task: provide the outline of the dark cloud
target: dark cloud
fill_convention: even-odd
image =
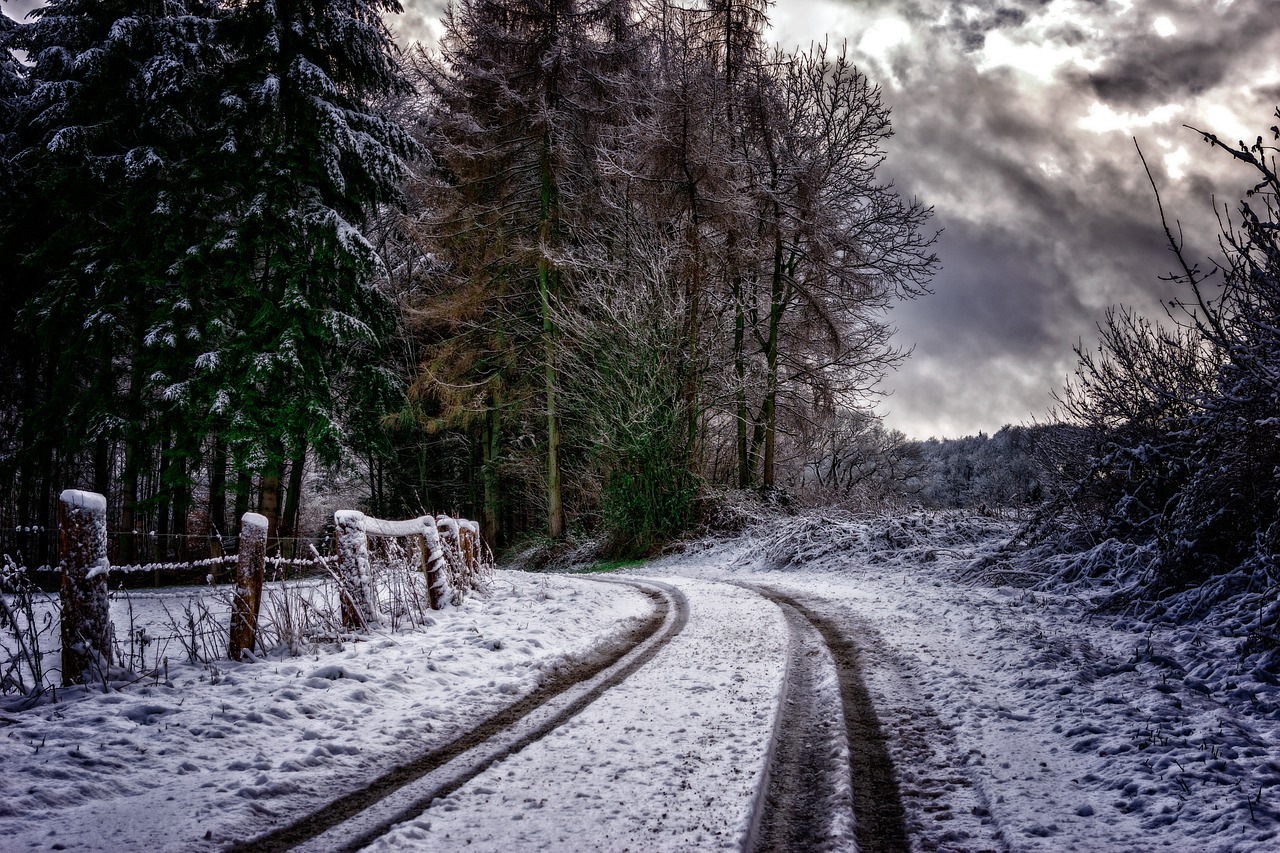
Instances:
[[[1242,72],[1241,59],[1264,52],[1275,45],[1277,11],[1273,3],[1267,7],[1241,1],[1206,15],[1202,3],[1191,9],[1170,9],[1168,17],[1178,31],[1165,39],[1155,33],[1153,22],[1145,32],[1128,34],[1124,39],[1113,39],[1111,56],[1099,71],[1080,77],[1100,97],[1111,103],[1138,108],[1147,108],[1189,96],[1198,96],[1219,87],[1247,83],[1252,74]]]
[[[1210,252],[1215,236],[1212,202],[1239,198],[1248,179],[1181,124],[1204,126],[1232,139],[1233,127],[1263,133],[1275,120],[1280,27],[1272,0],[1237,0],[1229,6],[1186,0],[1133,0],[1126,12],[1116,1],[1024,0],[985,4],[940,0],[879,0],[846,5],[853,31],[830,33],[862,49],[855,58],[883,88],[897,130],[886,166],[901,189],[934,205],[938,223],[946,227],[938,249],[944,265],[930,296],[894,309],[901,343],[916,346],[912,358],[885,385],[893,393],[884,407],[891,424],[917,436],[987,430],[1042,415],[1074,364],[1073,345],[1092,346],[1105,308],[1122,302],[1157,318],[1177,290],[1162,278],[1172,267],[1151,188],[1131,137],[1138,136],[1174,228],[1181,224],[1193,252]],[[862,42],[863,33],[887,17],[908,23],[911,39],[897,46]]]

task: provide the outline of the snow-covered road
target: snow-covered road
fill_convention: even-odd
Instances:
[[[1101,619],[1070,599],[963,582],[955,569],[990,545],[991,532],[940,521],[926,549],[867,528],[795,540],[741,537],[644,565],[642,574],[675,585],[688,601],[688,625],[646,663],[561,726],[483,771],[372,843],[376,850],[733,850],[758,834],[766,772],[797,637],[779,606],[749,587],[763,587],[790,599],[849,640],[882,727],[896,772],[910,847],[920,851],[1262,851],[1280,848],[1272,789],[1280,783],[1280,726],[1273,695],[1249,702],[1214,694],[1203,679],[1169,665],[1192,654],[1179,638],[1129,620]],[[169,684],[144,685],[0,715],[0,850],[220,850],[308,814],[412,757],[450,740],[646,618],[653,604],[636,589],[575,576],[540,576],[501,572],[491,590],[421,630],[384,634],[310,657],[211,667],[172,665]],[[808,649],[822,663],[808,675],[817,707],[838,715],[836,663],[827,649]],[[854,849],[854,827],[837,815],[849,794],[833,787],[821,849]],[[825,742],[813,762],[848,758]],[[1256,693],[1266,684],[1243,674],[1237,680]]]

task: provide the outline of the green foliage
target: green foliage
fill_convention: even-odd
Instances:
[[[652,253],[647,270],[638,266],[628,276],[644,270],[645,286],[611,274],[603,263],[598,274],[584,276],[575,307],[563,306],[556,320],[563,333],[564,408],[574,416],[566,421],[573,442],[584,449],[597,481],[599,508],[610,553],[621,556],[647,554],[688,527],[702,482],[690,462],[694,457],[688,425],[691,419],[681,371],[683,331],[678,313],[672,311],[660,287],[665,269],[658,253]],[[609,236],[602,227],[595,232],[604,240]]]
[[[620,554],[646,554],[685,529],[692,515],[693,502],[697,492],[696,481],[684,465],[672,461],[672,457],[663,452],[665,443],[658,441],[642,456],[632,459],[628,469],[611,471],[606,477],[604,492],[604,510],[605,526],[610,538],[610,552]]]

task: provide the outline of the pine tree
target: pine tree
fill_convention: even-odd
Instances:
[[[26,291],[15,262],[0,264],[0,361],[10,368],[0,374],[0,461],[0,478],[9,484],[0,488],[0,506],[16,509],[18,484],[22,477],[11,461],[18,459],[18,437],[21,426],[25,392],[30,384],[27,377],[31,369],[32,340],[18,324],[18,314]],[[19,128],[28,87],[23,67],[10,50],[18,42],[20,27],[17,22],[0,13],[0,258],[15,259],[25,252],[23,223],[20,213],[24,206],[16,157],[20,146]],[[16,527],[23,521],[22,517],[1,513],[0,524]]]
[[[206,247],[221,310],[206,323],[217,344],[197,365],[215,431],[234,448],[237,467],[261,474],[262,507],[275,522],[283,463],[312,449],[325,462],[335,462],[352,447],[351,435],[373,442],[379,414],[393,406],[396,382],[373,358],[392,321],[391,306],[376,285],[382,272],[378,255],[362,232],[372,207],[397,200],[404,159],[417,149],[407,133],[373,107],[375,101],[407,90],[382,15],[401,11],[395,0],[250,0],[232,7],[222,37],[235,58],[228,64],[220,103],[224,110],[213,183],[220,192],[215,238]]]
[[[17,132],[22,112],[22,104],[27,91],[27,80],[21,64],[12,51],[19,41],[20,25],[4,14],[0,14],[0,199],[6,203],[6,210],[15,197],[17,177],[17,165],[14,161],[18,148],[19,140]]]
[[[180,343],[177,335],[155,334],[152,322],[182,304],[182,259],[190,242],[181,189],[189,183],[189,167],[199,143],[199,94],[205,67],[218,64],[211,42],[214,9],[195,0],[149,0],[143,3],[58,0],[36,10],[18,43],[32,61],[21,164],[30,186],[26,212],[35,248],[26,257],[32,279],[42,283],[23,309],[43,353],[44,399],[26,411],[27,427],[58,422],[65,428],[55,434],[60,460],[84,451],[92,452],[95,486],[105,487],[113,442],[125,441],[124,503],[127,513],[136,510],[138,463],[152,426],[151,406],[150,369]],[[54,451],[33,432],[29,450],[42,454]]]

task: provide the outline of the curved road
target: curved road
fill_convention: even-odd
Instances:
[[[734,584],[766,598],[780,609],[789,633],[785,676],[764,775],[739,846],[747,853],[793,853],[854,847],[862,853],[898,853],[909,850],[897,780],[884,735],[863,679],[861,650],[840,621],[820,614],[809,604],[775,588],[754,584]],[[654,580],[594,579],[637,587],[656,602],[652,617],[586,662],[564,673],[446,745],[419,756],[291,824],[226,848],[228,853],[248,851],[353,851],[362,849],[403,822],[412,819],[501,760],[542,739],[580,713],[606,691],[621,684],[679,635],[691,617],[688,600],[677,587]]]
[[[605,691],[626,679],[682,631],[688,619],[688,604],[681,591],[659,581],[599,580],[633,586],[651,597],[657,606],[650,618],[581,665],[568,670],[448,744],[424,754],[376,778],[365,787],[332,802],[297,821],[263,835],[226,847],[227,853],[267,853],[289,850],[350,851],[359,850],[395,825],[424,811],[433,800],[454,791],[496,762],[538,740],[580,712]]]

